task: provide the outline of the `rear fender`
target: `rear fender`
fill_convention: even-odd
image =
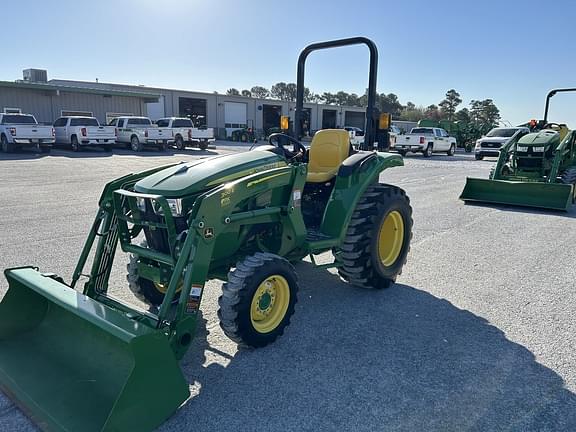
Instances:
[[[321,227],[321,232],[333,238],[337,238],[342,241],[346,233],[347,228],[353,212],[358,202],[365,191],[371,184],[378,182],[379,176],[382,171],[388,168],[404,165],[402,157],[397,154],[377,152],[377,158],[370,158],[358,169],[348,176],[337,176],[335,185],[325,211]]]

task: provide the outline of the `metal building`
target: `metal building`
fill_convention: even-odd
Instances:
[[[163,117],[174,116],[191,117],[197,124],[215,128],[219,137],[223,138],[230,135],[233,130],[245,127],[253,128],[265,134],[271,128],[280,126],[280,115],[288,116],[294,121],[295,103],[270,99],[265,99],[181,90],[107,83],[97,83],[80,81],[60,80],[50,80],[51,84],[79,87],[98,88],[110,91],[135,91],[159,96],[157,101],[147,103],[147,114],[153,120]],[[339,106],[309,103],[304,103],[306,129],[311,132],[319,129],[352,126],[364,128],[365,118],[365,109],[360,107]]]
[[[125,114],[148,116],[153,120],[163,117],[174,116],[191,117],[197,124],[215,128],[219,138],[229,137],[232,131],[245,127],[252,128],[261,133],[267,133],[269,129],[278,127],[280,123],[280,116],[288,116],[294,121],[295,102],[293,102],[181,90],[118,84],[54,79],[48,81],[46,70],[29,69],[24,71],[23,80],[12,82],[0,81],[0,110],[15,108],[34,115],[40,123],[51,123],[61,115],[94,115],[105,125],[114,116]],[[353,126],[364,128],[365,116],[365,108],[305,103],[304,131],[312,132],[320,129]]]
[[[0,81],[0,110],[4,111],[8,109],[18,109],[23,112],[33,114],[40,123],[52,124],[55,119],[62,115],[92,115],[98,118],[100,122],[104,124],[111,118],[118,114],[147,115],[147,103],[157,102],[159,95],[154,95],[150,93],[140,93],[131,91],[106,90],[99,88],[77,87],[71,85],[55,84],[44,82],[36,82],[20,81],[14,82]]]

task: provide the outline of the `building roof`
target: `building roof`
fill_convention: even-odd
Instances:
[[[0,81],[0,88],[3,87],[17,88],[39,90],[58,91],[62,91],[84,93],[116,96],[135,97],[149,99],[153,102],[156,102],[160,94],[156,94],[147,92],[139,92],[123,90],[116,90],[66,85],[50,83],[17,81]]]

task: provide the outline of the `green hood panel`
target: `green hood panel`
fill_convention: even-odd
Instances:
[[[518,145],[529,146],[529,145],[540,146],[551,144],[558,144],[560,141],[560,135],[553,131],[546,130],[534,133],[530,133],[522,137],[518,141]]]
[[[179,164],[146,177],[136,183],[134,189],[139,193],[159,194],[168,198],[172,197],[176,198],[197,193],[210,188],[257,172],[287,166],[286,162],[282,157],[267,151],[254,150],[241,153],[215,157],[193,162]]]

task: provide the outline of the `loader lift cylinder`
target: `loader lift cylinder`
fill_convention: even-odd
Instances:
[[[361,150],[373,149],[375,137],[375,110],[376,88],[378,57],[378,51],[374,42],[364,37],[349,38],[331,41],[315,43],[307,46],[301,52],[298,59],[297,70],[297,88],[295,118],[295,136],[298,140],[302,134],[302,126],[301,122],[303,110],[305,63],[308,56],[311,52],[323,49],[363,44],[367,46],[370,52],[369,78],[368,87],[368,97],[366,115],[366,128],[364,142]]]

